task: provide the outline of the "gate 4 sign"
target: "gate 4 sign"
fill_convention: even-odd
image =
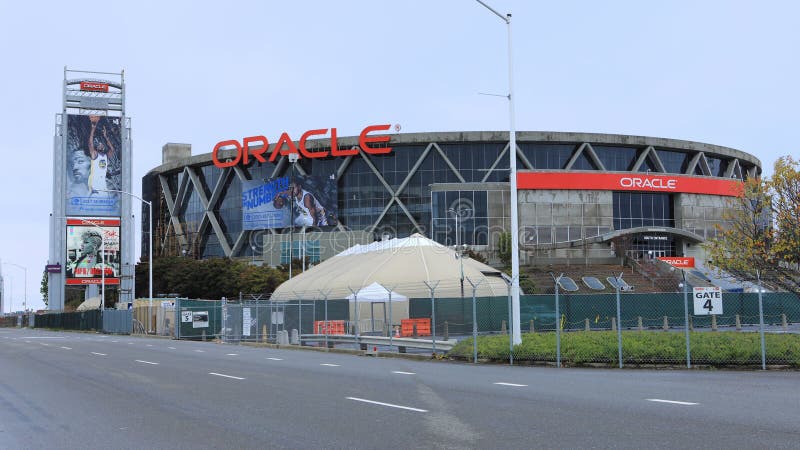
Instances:
[[[694,287],[693,290],[694,315],[719,315],[723,313],[722,293],[720,287]]]

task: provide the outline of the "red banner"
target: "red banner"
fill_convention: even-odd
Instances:
[[[102,278],[66,278],[66,285],[98,285],[102,284]],[[120,285],[120,279],[118,278],[105,278],[105,285]]]
[[[107,227],[120,226],[120,219],[116,218],[105,219],[95,218],[80,219],[76,218],[67,218],[66,225],[79,226],[90,226],[94,225],[102,227]]]
[[[109,92],[109,84],[107,83],[98,82],[82,81],[80,84],[80,91],[101,92]]]
[[[657,259],[665,262],[677,268],[695,268],[695,257],[658,257]]]
[[[725,179],[709,177],[698,177],[682,175],[658,175],[634,173],[551,172],[525,171],[517,173],[517,184],[518,190],[552,189],[561,190],[600,190],[623,191],[636,191],[707,194],[725,196],[737,196],[741,193],[742,181],[735,179]]]

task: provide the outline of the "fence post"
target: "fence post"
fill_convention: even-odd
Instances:
[[[623,368],[622,351],[621,323],[620,298],[620,280],[623,274],[620,274],[616,279],[616,311],[618,351],[619,368]]]
[[[669,331],[669,323],[668,316],[664,315],[666,316],[663,316],[663,325],[662,327],[663,331]]]
[[[433,355],[436,355],[436,336],[435,313],[435,303],[434,299],[435,295],[435,290],[439,283],[439,281],[432,285],[425,281],[425,284],[429,289],[431,293],[431,329],[432,345],[432,349]]]
[[[477,324],[476,297],[477,287],[482,283],[481,279],[477,284],[473,283],[468,277],[466,279],[472,287],[472,319],[473,325],[472,329],[473,339],[473,363],[477,363],[477,339],[478,329]]]
[[[643,320],[641,316],[638,316],[637,321],[637,325],[638,331],[643,331]]]
[[[393,346],[393,339],[394,335],[392,313],[393,306],[392,303],[392,293],[394,289],[398,285],[394,285],[393,287],[387,288],[389,292],[388,291],[389,304],[388,308],[389,308],[388,318],[389,322],[388,326],[389,340],[390,346]]]
[[[757,283],[758,293],[759,319],[760,332],[761,352],[762,366],[762,370],[766,370],[766,359],[765,346],[764,325],[763,306],[763,302],[762,293],[763,289],[761,285],[760,274],[760,270],[756,270],[758,285]]]
[[[735,328],[737,331],[741,331],[742,328],[741,323],[740,315],[736,313],[735,318]]]
[[[535,332],[535,328],[534,319],[531,319],[530,321],[529,330],[530,328],[530,333],[534,333]]]
[[[563,276],[563,272],[556,278],[552,272],[550,272],[551,278],[552,276],[554,282],[555,296],[555,320],[556,342],[556,364],[557,368],[561,368],[561,354],[560,311],[559,288],[559,284],[560,280]]]
[[[692,369],[692,349],[689,340],[689,286],[686,282],[686,272],[682,271],[680,272],[683,277],[683,328],[686,339],[686,369]],[[736,315],[737,319],[740,316]]]
[[[511,293],[513,282],[512,280],[509,280],[508,287],[508,297],[507,301],[508,315],[508,323],[511,327],[509,334],[509,361],[510,365],[513,365],[513,326],[512,303],[512,297]]]
[[[585,331],[590,331],[590,320],[587,318],[585,318]]]
[[[784,313],[780,316],[782,316],[782,329],[783,331],[787,331],[788,325],[787,321],[787,317],[785,313]]]
[[[324,326],[325,342],[325,346],[326,350],[330,348],[328,338],[329,333],[328,312],[328,296],[330,290],[327,292],[319,291],[323,298],[324,302]]]
[[[611,331],[617,331],[616,317],[611,316]]]
[[[716,314],[712,314],[711,317],[711,327],[712,331],[718,331],[716,316]]]
[[[506,320],[502,320],[501,323],[501,328],[500,332],[503,336],[504,335],[508,334],[507,329],[507,322]]]
[[[348,290],[349,289],[353,295],[353,299],[355,311],[355,329],[354,327],[356,344],[360,344],[359,319],[359,307],[357,297],[357,292],[348,286]]]

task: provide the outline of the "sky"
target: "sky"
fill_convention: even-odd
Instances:
[[[190,143],[194,155],[210,152],[216,142],[261,134],[276,139],[284,130],[296,139],[307,129],[337,127],[339,136],[357,135],[365,125],[380,123],[399,124],[402,132],[508,130],[508,100],[478,93],[508,94],[508,31],[504,21],[473,0],[234,1],[225,2],[155,1],[84,3],[0,0],[0,83],[4,107],[0,115],[0,206],[0,257],[7,296],[4,312],[21,309],[27,268],[27,307],[41,309],[40,279],[48,257],[48,220],[52,207],[52,162],[55,115],[61,112],[64,69],[124,72],[133,143],[133,192],[141,195],[141,177],[161,163],[161,147],[168,142]],[[767,176],[778,156],[799,154],[794,133],[798,127],[800,55],[800,3],[791,1],[580,1],[486,0],[496,11],[512,14],[514,92],[517,130],[617,133],[690,140],[732,147],[759,157]],[[140,235],[137,218],[137,260]]]

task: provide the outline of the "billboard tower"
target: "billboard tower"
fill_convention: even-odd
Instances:
[[[134,237],[131,196],[108,192],[112,190],[130,192],[132,178],[130,121],[125,112],[125,95],[124,72],[113,73],[72,70],[64,68],[62,112],[56,115],[53,160],[53,206],[50,221],[50,240],[48,267],[48,307],[52,310],[64,309],[66,287],[84,289],[86,296],[95,295],[101,280],[105,279],[107,289],[111,286],[118,286],[120,302],[132,301],[134,293]]]

